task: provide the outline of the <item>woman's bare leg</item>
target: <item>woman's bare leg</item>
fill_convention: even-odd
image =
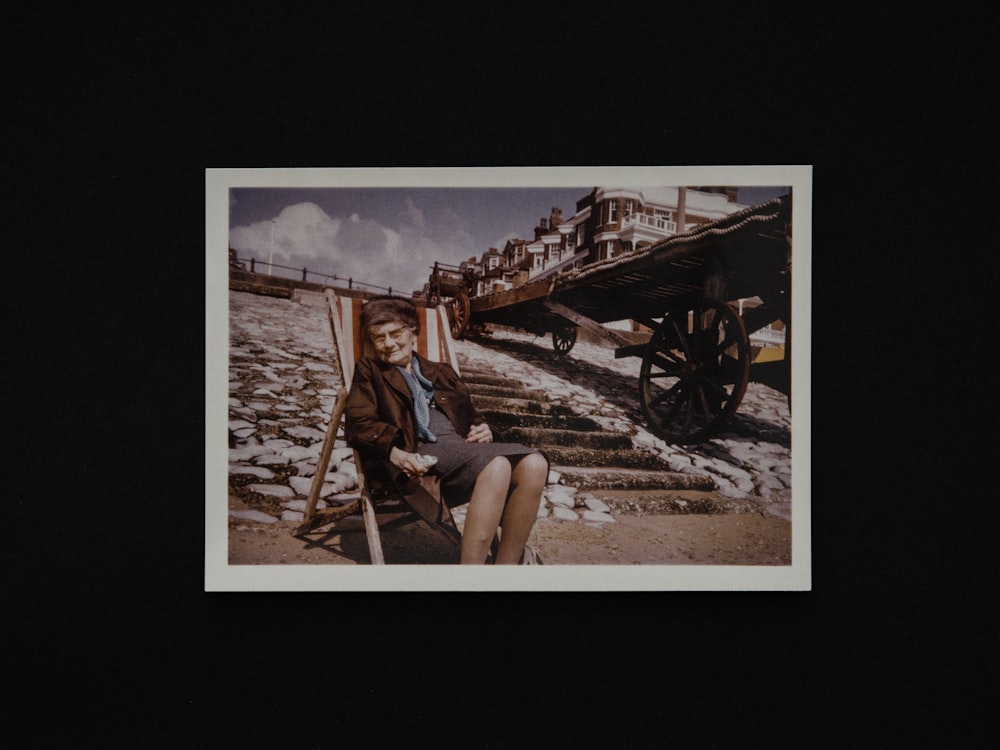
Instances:
[[[485,564],[491,543],[500,523],[511,482],[512,473],[510,461],[505,457],[499,456],[490,461],[477,478],[469,503],[462,535],[461,556],[461,564]]]
[[[502,524],[503,530],[495,564],[518,564],[531,531],[535,523],[541,498],[548,477],[548,462],[542,454],[534,453],[521,458],[511,472],[511,491],[502,515]]]

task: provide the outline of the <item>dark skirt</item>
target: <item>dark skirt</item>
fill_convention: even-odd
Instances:
[[[539,451],[518,443],[467,443],[463,436],[458,435],[449,419],[435,408],[431,408],[429,429],[438,438],[436,443],[420,442],[418,451],[423,454],[435,456],[438,460],[431,473],[440,476],[442,494],[448,506],[457,506],[468,502],[478,476],[484,467],[497,456],[508,456],[513,467],[519,458]]]

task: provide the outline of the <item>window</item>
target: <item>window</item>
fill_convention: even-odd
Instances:
[[[576,235],[576,244],[579,246],[584,244],[585,236],[585,224],[581,223],[577,228]]]
[[[624,212],[626,216],[632,215],[634,211],[634,201],[631,199],[627,199],[625,203],[625,210]]]
[[[618,207],[617,200],[608,200],[608,214],[607,223],[614,223],[617,219],[617,209]]]
[[[606,258],[610,259],[614,257],[614,241],[609,240],[606,244]]]

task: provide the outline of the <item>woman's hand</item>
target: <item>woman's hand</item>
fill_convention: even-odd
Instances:
[[[393,447],[390,453],[389,461],[395,466],[411,477],[416,476],[421,476],[427,473],[430,467],[421,461],[419,454],[406,452],[397,447]]]
[[[475,443],[489,443],[493,441],[492,432],[489,426],[485,423],[472,426],[466,437],[466,442]]]

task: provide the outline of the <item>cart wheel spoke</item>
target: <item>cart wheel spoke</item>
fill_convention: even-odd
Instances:
[[[552,331],[552,337],[553,347],[556,354],[561,355],[567,354],[573,347],[577,338],[577,327],[571,324],[557,328]]]
[[[737,340],[735,336],[735,332],[731,330],[723,330],[723,340],[716,345],[716,354],[721,355],[727,350],[737,344]]]
[[[700,382],[696,388],[698,396],[699,403],[702,409],[702,414],[706,423],[710,422],[714,417],[713,410],[705,394],[705,389]]]
[[[653,355],[652,363],[661,369],[664,372],[653,374],[651,372],[651,377],[678,376],[681,370],[682,362],[674,361],[669,360],[660,354]]]
[[[689,348],[689,337],[686,331],[686,322],[685,325],[685,329],[683,332],[676,319],[670,319],[670,323],[676,337],[676,339],[682,348],[686,359],[691,359],[691,352]]]
[[[677,406],[681,403],[681,399],[675,397],[684,391],[684,383],[680,380],[670,388],[662,392],[650,401],[651,406],[658,406],[668,399],[673,399],[672,410],[676,410]]]
[[[724,401],[730,397],[730,393],[726,390],[724,386],[709,379],[704,379],[699,383],[699,387],[710,391],[714,397]]]
[[[681,437],[686,441],[691,433],[691,429],[693,422],[694,411],[693,394],[689,394],[685,401],[685,416],[681,431]]]
[[[640,404],[652,430],[666,441],[678,443],[694,443],[707,439],[736,411],[745,391],[749,374],[749,342],[741,319],[726,303],[706,298],[694,306],[667,311],[652,337],[644,355],[640,376]]]
[[[452,337],[457,340],[461,338],[468,328],[470,319],[471,305],[469,298],[466,292],[459,289],[447,305],[447,311],[449,319]]]

